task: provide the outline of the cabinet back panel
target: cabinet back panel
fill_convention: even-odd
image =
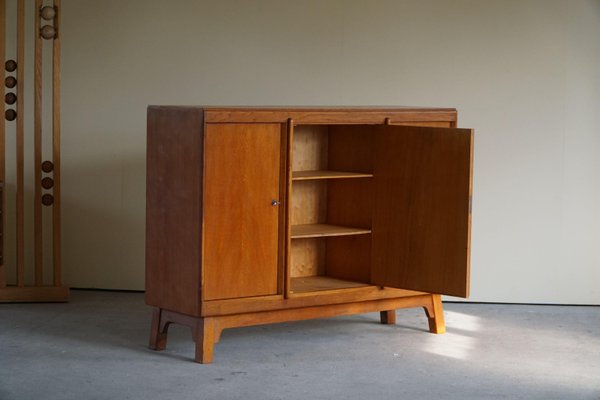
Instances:
[[[336,125],[329,127],[328,164],[331,170],[354,172],[362,172],[369,173],[373,171],[373,136],[369,125]]]
[[[326,259],[326,275],[340,279],[366,283],[370,283],[371,249],[371,235],[358,235],[356,236],[350,236],[330,238],[327,239]]]
[[[279,207],[272,205],[272,200],[280,200],[280,162],[281,128],[279,124],[209,124],[206,129],[206,140],[204,210],[204,299],[209,300],[277,294],[278,280]]]
[[[293,158],[292,169],[295,171],[322,170],[327,170],[328,142],[328,127],[319,125],[299,125],[294,127],[293,152]]]
[[[360,179],[349,179],[331,180],[328,182],[327,199],[327,223],[329,224],[371,229],[372,225],[373,182],[373,178],[362,178]]]
[[[292,188],[292,225],[319,223],[325,223],[327,214],[327,186],[325,181],[298,181],[293,183]]]
[[[321,275],[325,274],[325,269],[326,243],[324,238],[310,238],[308,239],[298,239],[292,240],[291,249],[291,262],[290,277],[301,277]]]

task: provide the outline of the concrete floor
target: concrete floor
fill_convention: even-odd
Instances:
[[[74,291],[69,304],[0,304],[0,400],[141,399],[361,399],[600,399],[600,307],[526,306],[509,305],[445,304],[447,333],[443,335],[427,334],[425,317],[421,309],[399,310],[397,326],[378,325],[378,313],[226,330],[215,350],[214,364],[206,365],[192,363],[194,349],[189,328],[172,326],[166,352],[156,352],[146,349],[151,310],[144,305],[143,294],[87,291]]]

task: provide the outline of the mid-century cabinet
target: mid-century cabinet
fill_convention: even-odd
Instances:
[[[169,323],[190,325],[196,345],[196,362],[211,363],[214,345],[225,328],[379,311],[383,324],[395,324],[396,308],[424,307],[432,333],[443,333],[445,329],[440,294],[468,297],[473,139],[473,130],[456,128],[456,109],[422,108],[236,108],[149,106],[147,123],[146,303],[154,308],[149,347],[160,351],[165,348]]]

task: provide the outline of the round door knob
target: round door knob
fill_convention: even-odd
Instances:
[[[271,205],[275,207],[280,205],[281,204],[280,202],[276,200],[272,200]]]

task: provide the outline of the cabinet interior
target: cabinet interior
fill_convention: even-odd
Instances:
[[[366,286],[370,285],[373,171],[373,136],[369,134],[368,126],[336,125],[299,125],[294,128],[292,155],[291,237],[290,272],[291,292],[296,294],[309,292]]]

